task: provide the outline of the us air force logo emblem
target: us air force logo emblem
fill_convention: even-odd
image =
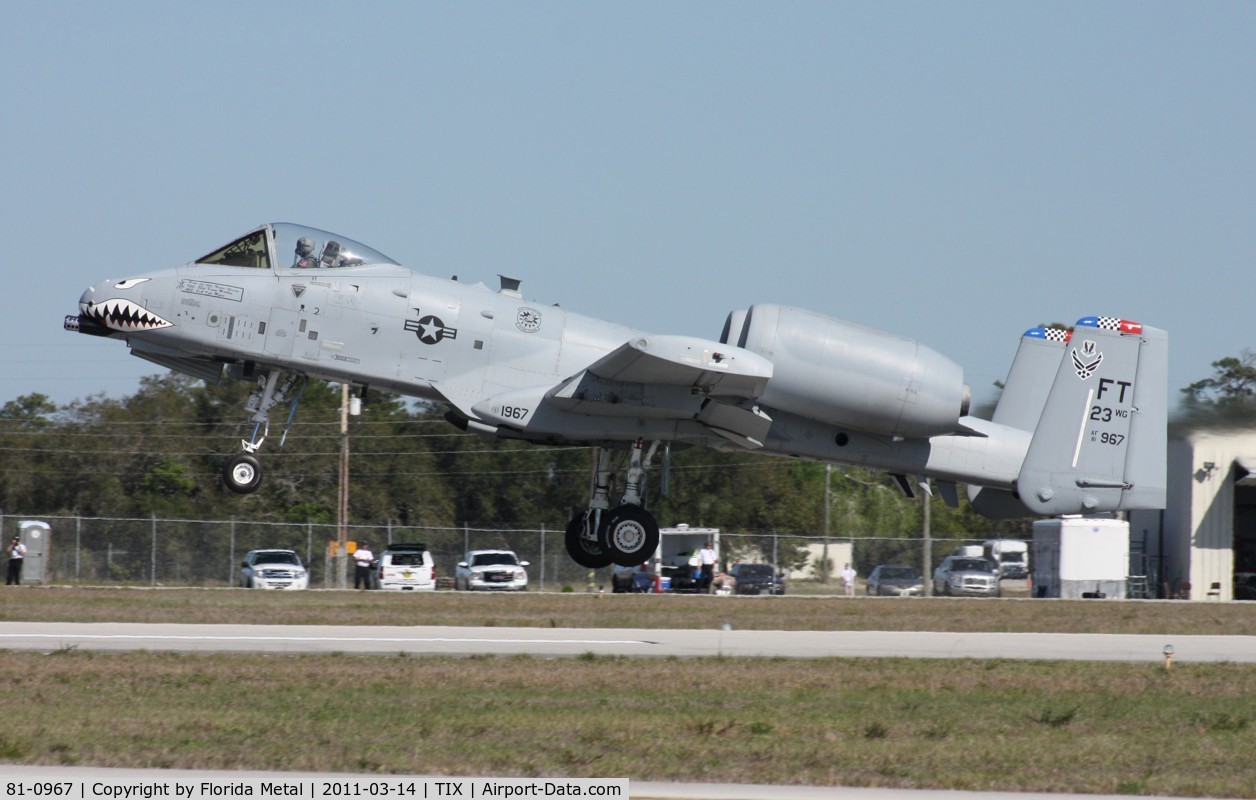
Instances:
[[[516,327],[523,332],[528,333],[533,333],[539,330],[541,326],[541,312],[535,309],[527,307],[522,307],[517,311]]]
[[[433,315],[426,315],[417,320],[406,321],[404,325],[405,330],[415,332],[418,339],[425,344],[434,345],[445,339],[457,339],[457,329],[445,326],[441,319]]]
[[[1080,349],[1074,347],[1071,354],[1072,362],[1075,370],[1080,379],[1085,380],[1092,376],[1103,360],[1103,355],[1098,351],[1096,343],[1092,340],[1084,340]]]

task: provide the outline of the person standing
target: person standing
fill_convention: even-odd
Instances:
[[[855,593],[856,571],[850,563],[846,563],[844,568],[840,574],[844,583],[845,593],[846,596],[854,596]]]
[[[26,549],[19,536],[14,536],[9,546],[6,550],[9,558],[6,576],[6,585],[20,585],[21,575]]]
[[[353,555],[355,565],[354,588],[371,589],[371,565],[375,558],[367,543],[363,542],[358,545]]]
[[[716,552],[711,541],[707,541],[697,554],[700,568],[700,582],[699,591],[705,593],[710,593],[714,577],[715,568],[718,561]]]

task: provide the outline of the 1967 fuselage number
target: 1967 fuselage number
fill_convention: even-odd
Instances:
[[[528,416],[530,409],[518,406],[503,405],[500,409],[500,416],[505,419],[509,419],[522,421]]]

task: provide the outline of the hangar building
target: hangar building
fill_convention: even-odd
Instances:
[[[1167,494],[1165,511],[1130,511],[1131,575],[1143,570],[1151,597],[1177,597],[1196,600],[1256,599],[1256,429],[1172,431],[1168,442]]]

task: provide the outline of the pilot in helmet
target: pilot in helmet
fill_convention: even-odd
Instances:
[[[341,254],[342,247],[340,243],[333,239],[329,239],[326,243],[320,258],[321,266],[326,267],[337,267],[342,265]]]
[[[312,257],[314,250],[314,243],[312,239],[306,236],[302,236],[298,240],[295,250],[294,268],[312,268],[317,266],[317,259]]]

